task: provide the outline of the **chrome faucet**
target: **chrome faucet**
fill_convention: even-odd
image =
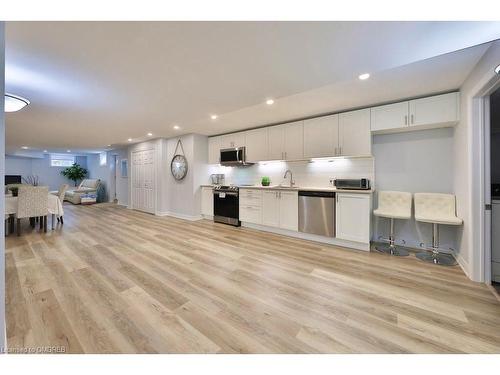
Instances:
[[[295,185],[295,181],[293,179],[293,174],[291,170],[289,169],[287,169],[285,173],[283,178],[286,179],[288,172],[290,175],[290,187],[293,187]]]

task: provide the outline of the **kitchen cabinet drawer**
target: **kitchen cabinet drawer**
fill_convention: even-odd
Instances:
[[[260,207],[262,204],[262,193],[261,191],[251,190],[243,190],[242,194],[240,189],[240,198],[239,196],[240,201],[243,205],[258,206]]]
[[[245,222],[257,224],[261,224],[262,222],[262,212],[261,207],[252,206],[243,204],[244,203],[240,202],[239,211],[239,217],[240,221]]]

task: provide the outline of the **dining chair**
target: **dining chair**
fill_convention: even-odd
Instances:
[[[40,217],[40,230],[43,227],[45,233],[47,230],[48,198],[49,191],[47,187],[23,186],[19,188],[18,197],[17,222],[17,235],[20,236],[21,232],[21,219],[26,218],[33,218]]]
[[[67,184],[62,184],[59,188],[57,195],[58,196],[61,203],[61,204],[64,202],[65,194],[69,187],[69,185]],[[64,224],[63,217],[62,215],[57,217],[57,221],[60,222],[62,223],[60,224]]]

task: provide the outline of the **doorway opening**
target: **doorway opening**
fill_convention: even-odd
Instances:
[[[489,97],[489,132],[490,139],[489,146],[490,161],[489,166],[489,172],[485,173],[490,176],[490,188],[491,226],[490,267],[490,279],[492,284],[499,293],[500,291],[500,88],[497,88]],[[485,268],[489,266],[486,263]]]

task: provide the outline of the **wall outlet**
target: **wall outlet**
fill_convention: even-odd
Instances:
[[[330,178],[329,181],[330,185],[334,186],[335,180],[335,178]]]

